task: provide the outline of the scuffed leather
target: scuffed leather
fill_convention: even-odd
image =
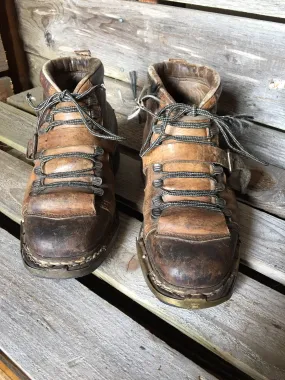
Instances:
[[[161,194],[161,189],[153,187],[153,181],[162,177],[161,173],[155,173],[152,168],[153,164],[162,164],[165,171],[183,171],[212,173],[213,169],[212,163],[217,163],[228,169],[226,153],[220,148],[207,145],[175,141],[170,138],[143,156],[143,170],[146,177],[145,186],[145,197],[143,209],[144,217],[143,233],[144,245],[152,266],[154,273],[173,287],[181,287],[187,290],[212,288],[219,285],[228,274],[232,267],[238,240],[237,205],[234,193],[227,185],[227,179],[225,175],[220,175],[219,179],[225,186],[225,190],[220,194],[227,201],[227,207],[233,214],[228,220],[222,212],[188,207],[171,207],[162,211],[161,215],[156,219],[151,216],[152,198]],[[221,92],[221,81],[218,73],[209,67],[190,64],[183,60],[169,60],[171,61],[155,64],[148,70],[151,87],[150,92],[160,99],[159,103],[151,99],[147,100],[147,108],[156,113],[167,105],[176,102],[181,102],[216,112],[217,102]],[[164,188],[180,190],[206,190],[213,189],[214,183],[211,179],[187,179],[176,178],[164,181]],[[167,126],[166,132],[171,135],[209,136],[209,130],[202,129],[185,129],[171,126]],[[164,195],[163,201],[187,200],[212,201],[211,197],[192,197]],[[153,121],[151,115],[147,113],[147,119],[144,131],[143,143],[149,133]],[[205,121],[204,117],[191,119],[196,122]],[[214,136],[212,141],[219,145],[218,136]],[[153,134],[152,141],[156,139],[157,135]],[[192,121],[188,115],[185,119]]]
[[[97,146],[103,147],[105,154],[97,159],[103,164],[100,174],[105,194],[101,197],[82,189],[66,187],[50,188],[37,195],[31,195],[32,183],[39,178],[33,169],[25,194],[22,211],[25,228],[25,240],[31,255],[47,259],[51,257],[57,259],[79,256],[89,252],[100,243],[112,226],[115,216],[114,172],[113,167],[114,155],[117,148],[117,143],[99,138],[90,134],[85,125],[69,125],[68,123],[55,127],[47,133],[42,132],[46,125],[42,125],[39,131],[37,150],[37,154],[45,155],[74,152],[93,153]],[[67,89],[75,93],[81,93],[87,90],[92,86],[103,83],[104,70],[101,61],[95,58],[60,58],[47,62],[44,66],[40,76],[45,98],[50,96],[56,92]],[[114,111],[107,102],[104,88],[99,88],[90,94],[90,99],[85,101],[92,101],[93,118],[117,135],[117,125]],[[83,158],[73,157],[61,157],[47,162],[42,169],[47,174],[85,169],[90,169],[90,173],[94,173],[92,162]],[[54,120],[64,120],[80,119],[80,115],[77,111],[67,113],[58,113],[54,115]],[[72,106],[70,102],[58,103],[57,108]],[[77,180],[90,183],[91,177],[78,177]],[[46,184],[58,181],[55,177],[44,180]],[[40,161],[36,158],[34,170],[39,167]],[[59,180],[68,183],[71,178],[67,177]]]
[[[155,272],[169,284],[178,287],[197,289],[199,292],[206,288],[218,286],[229,273],[231,269],[237,242],[237,235],[234,231],[230,238],[229,236],[206,240],[190,240],[172,236],[167,237],[153,232],[148,238],[146,247],[148,251],[150,260],[153,266]]]

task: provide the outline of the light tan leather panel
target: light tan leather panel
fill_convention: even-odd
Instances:
[[[165,210],[159,219],[158,224],[157,233],[163,235],[187,237],[190,239],[199,236],[203,236],[208,238],[212,238],[219,236],[229,235],[229,231],[226,223],[224,214],[220,212],[205,209],[176,207]]]
[[[228,161],[226,153],[220,148],[208,145],[185,143],[174,143],[164,144],[157,147],[153,150],[146,154],[143,158],[143,163],[144,169],[150,165],[157,163],[175,162],[175,157],[179,157],[179,161],[184,160],[203,162],[211,162],[216,163],[228,168]]]
[[[115,148],[116,144],[115,142],[98,138],[92,135],[84,125],[72,126],[68,125],[64,126],[56,127],[47,133],[43,134],[38,137],[38,153],[49,148],[56,148],[61,147],[76,146],[77,150],[75,151],[79,151],[78,148],[79,145],[94,146],[98,145],[102,147],[105,151],[109,152],[113,152]],[[66,128],[66,134],[64,129]]]

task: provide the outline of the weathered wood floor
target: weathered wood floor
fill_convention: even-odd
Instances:
[[[235,293],[230,301],[213,309],[191,312],[174,308],[161,303],[152,295],[145,283],[137,261],[135,243],[140,226],[140,222],[122,213],[119,237],[112,254],[108,259],[94,274],[110,284],[184,333],[256,379],[273,378],[280,379],[285,378],[284,356],[285,352],[285,322],[283,317],[285,308],[285,296],[240,273]],[[44,281],[29,276],[22,267],[17,241],[2,231],[2,260],[7,261],[7,254],[16,269],[8,268],[3,280],[10,291],[4,291],[4,304],[2,317],[10,332],[17,328],[17,334],[10,333],[1,344],[6,348],[21,344],[17,341],[25,338],[21,333],[22,321],[26,320],[25,326],[35,329],[34,323],[50,332],[54,322],[57,326],[56,336],[61,325],[57,320],[45,322],[37,316],[41,311],[37,307],[45,307],[46,318],[48,318],[48,305],[37,305],[38,297],[45,297],[44,288],[50,289],[47,300],[56,308],[59,319],[71,318],[70,314],[60,315],[60,306],[64,301],[60,298],[55,299],[50,294],[61,294],[75,286],[74,295],[83,289],[74,281]],[[21,218],[20,209],[26,183],[32,167],[18,158],[22,154],[14,152],[24,152],[27,140],[31,136],[35,123],[35,116],[21,110],[21,100],[16,105],[18,96],[14,96],[8,102],[18,106],[18,109],[7,104],[0,104],[0,140],[13,148],[10,152],[0,151],[1,191],[0,210],[19,224]],[[243,262],[269,277],[285,283],[284,241],[285,223],[279,218],[240,203],[243,245],[242,250]],[[121,166],[117,177],[116,192],[125,203],[139,211],[142,203],[143,189],[139,173],[139,160],[121,153]],[[29,373],[36,379],[34,370],[43,371],[47,377],[50,369],[28,358],[24,354],[24,346],[38,347],[38,341],[25,339],[21,350],[11,350],[7,353]],[[28,301],[24,299],[37,287],[34,305],[30,304],[34,311],[29,317],[25,315],[24,310]],[[18,295],[21,299],[19,317],[10,321],[7,315],[11,314]],[[86,361],[79,359],[78,370],[85,371],[88,363],[95,368],[95,363],[87,356]],[[91,314],[99,309],[94,302],[94,311],[86,310],[88,317],[84,317],[82,323],[92,323]],[[77,295],[73,301],[71,294],[66,303],[69,309],[76,306]],[[74,317],[79,325],[83,306],[81,303]],[[168,367],[162,378],[171,378]],[[68,342],[69,346],[74,338],[78,345],[77,332]],[[90,348],[89,333],[85,334],[86,344]],[[56,362],[59,366],[59,353],[55,352]],[[95,324],[93,319],[94,324],[88,327],[94,334]],[[102,318],[108,313],[102,306]],[[125,341],[121,336],[117,344]],[[114,335],[117,328],[114,321]],[[109,311],[110,319],[114,311]],[[120,361],[115,367],[123,365]],[[6,249],[6,244],[13,247]],[[68,360],[64,365],[68,367]],[[29,284],[27,289],[25,281]],[[45,355],[43,350],[40,355]],[[115,354],[111,352],[110,357]]]
[[[116,193],[119,201],[129,213],[120,212],[121,225],[117,242],[110,256],[94,273],[94,281],[105,282],[124,295],[128,302],[134,301],[183,334],[187,340],[195,340],[205,352],[212,352],[241,371],[242,376],[263,380],[285,380],[285,180],[285,9],[283,1],[247,0],[234,1],[216,0],[158,0],[158,4],[144,4],[137,1],[119,0],[15,0],[20,31],[30,69],[30,79],[34,87],[31,91],[39,103],[43,97],[39,86],[39,71],[47,59],[77,54],[76,51],[89,51],[91,56],[100,58],[104,62],[108,100],[116,111],[120,135],[127,138],[122,144],[121,164],[116,181]],[[144,85],[146,71],[149,64],[176,57],[212,66],[220,72],[224,88],[219,105],[219,113],[246,113],[254,116],[257,122],[249,127],[233,131],[244,147],[271,164],[267,167],[248,161],[252,176],[247,195],[238,194],[240,214],[242,268],[233,297],[226,303],[207,310],[187,311],[162,304],[151,293],[145,283],[137,260],[135,242],[141,224],[133,215],[141,215],[143,195],[138,152],[141,146],[142,128],[139,119],[127,120],[134,107],[133,96],[129,83],[129,72],[135,70],[138,75],[138,86]],[[0,229],[0,263],[1,267],[0,292],[0,348],[32,380],[53,379],[104,379],[111,380],[172,379],[211,379],[216,377],[205,370],[202,362],[201,367],[151,334],[139,324],[75,280],[53,281],[38,279],[29,275],[22,265],[19,253],[19,240]],[[6,144],[5,150],[0,150],[0,211],[16,223],[20,223],[22,198],[31,166],[22,156],[35,127],[35,117],[27,106],[24,93],[9,97],[8,104],[0,103],[0,142]],[[0,72],[8,67],[0,40]],[[228,379],[239,379],[239,375],[229,375]]]

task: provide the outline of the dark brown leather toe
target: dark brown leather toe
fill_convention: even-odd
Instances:
[[[25,242],[31,254],[36,257],[40,257],[44,259],[52,259],[56,260],[69,259],[80,257],[92,252],[97,247],[104,243],[104,239],[112,225],[110,216],[103,210],[102,217],[87,216],[72,218],[56,219],[33,216],[28,216],[25,221]]]
[[[238,237],[236,233],[232,233],[232,237],[227,237],[198,241],[174,237],[168,237],[159,235],[154,233],[149,235],[147,242],[146,248],[148,256],[154,271],[161,279],[173,287],[186,288],[185,290],[191,292],[201,291],[218,287],[229,274],[230,274],[237,244]]]

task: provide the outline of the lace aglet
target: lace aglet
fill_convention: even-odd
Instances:
[[[127,120],[130,120],[139,115],[140,111],[140,108],[137,108],[132,114],[128,115]]]

